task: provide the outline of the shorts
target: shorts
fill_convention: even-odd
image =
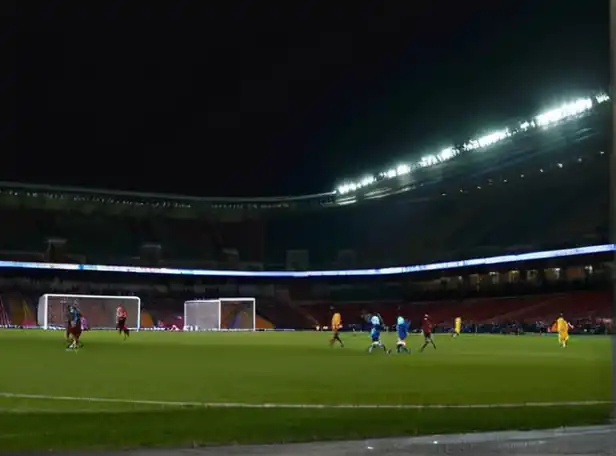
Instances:
[[[82,331],[81,323],[73,323],[69,326],[68,331],[69,335],[77,336],[81,335]]]
[[[426,340],[430,340],[432,339],[430,331],[429,333],[424,333],[424,339]]]
[[[371,341],[374,343],[380,342],[380,335],[372,335],[371,337]]]
[[[120,318],[119,320],[118,318],[116,329],[118,330],[122,330],[126,329],[126,318]]]

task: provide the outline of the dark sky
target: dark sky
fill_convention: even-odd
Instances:
[[[382,169],[386,164],[440,148],[490,126],[499,127],[512,116],[531,113],[587,91],[608,88],[608,4],[607,0],[429,1],[254,1],[132,2],[107,0],[103,2],[38,2],[38,11],[22,4],[13,28],[4,30],[4,42],[13,48],[15,65],[4,72],[2,85],[14,111],[2,129],[4,142],[0,180],[217,196],[250,196],[313,193],[331,190],[340,179]]]

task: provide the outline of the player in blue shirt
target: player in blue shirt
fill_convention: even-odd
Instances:
[[[397,319],[397,330],[398,340],[396,346],[396,351],[399,353],[405,352],[410,354],[410,350],[406,345],[406,340],[408,336],[410,324],[410,321],[405,320],[401,315]]]
[[[368,350],[369,353],[371,353],[375,347],[379,347],[383,349],[388,355],[390,352],[383,343],[380,338],[382,324],[381,319],[375,315],[371,317],[370,322],[372,327],[370,334],[372,342]]]

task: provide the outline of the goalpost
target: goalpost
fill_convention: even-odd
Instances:
[[[220,298],[216,299],[192,300],[184,302],[184,331],[254,331],[256,328],[256,298]]]
[[[45,294],[39,298],[37,314],[38,325],[44,329],[64,329],[66,325],[66,310],[69,305],[76,305],[81,311],[83,316],[86,320],[88,329],[116,329],[116,309],[118,305],[122,305],[128,313],[127,326],[133,330],[140,330],[141,301],[139,297],[131,296],[114,296],[70,294]]]

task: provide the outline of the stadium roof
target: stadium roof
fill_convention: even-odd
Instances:
[[[471,139],[458,147],[451,146],[433,154],[423,156],[419,161],[400,164],[396,166],[375,174],[369,174],[362,178],[351,181],[346,181],[335,190],[336,195],[347,195],[363,188],[375,185],[379,182],[409,174],[418,169],[434,166],[448,161],[466,152],[487,148],[516,135],[531,130],[543,130],[576,118],[589,112],[596,106],[610,100],[608,95],[602,93],[592,96],[573,100],[556,108],[548,110],[533,117],[497,131],[493,131],[482,136]]]
[[[127,191],[65,186],[59,186],[40,184],[29,184],[13,182],[6,182],[0,181],[0,189],[8,190],[23,191],[34,193],[47,193],[70,194],[88,196],[104,196],[116,198],[132,199],[136,198],[162,200],[178,202],[183,202],[187,204],[194,203],[225,203],[229,204],[238,203],[253,203],[260,204],[290,202],[298,202],[328,197],[333,195],[333,192],[329,192],[318,194],[295,196],[265,197],[201,197],[162,193],[136,192]]]
[[[484,150],[518,134],[534,130],[541,131],[575,119],[592,111],[593,108],[610,100],[608,95],[602,93],[590,97],[576,99],[559,107],[539,114],[529,119],[510,126],[467,141],[459,147],[448,147],[432,155],[427,155],[413,163],[401,163],[397,166],[376,174],[372,174],[356,181],[348,181],[333,191],[316,194],[295,196],[261,197],[201,197],[162,193],[137,192],[67,186],[56,186],[40,184],[30,184],[11,182],[0,182],[0,191],[26,192],[33,196],[44,193],[52,196],[69,195],[75,198],[83,197],[89,199],[104,198],[118,200],[115,202],[128,202],[132,200],[165,202],[173,205],[187,207],[202,204],[229,208],[235,205],[251,205],[263,207],[291,204],[317,203],[328,206],[335,202],[337,196],[353,196],[355,191],[377,185],[381,182],[410,174],[417,170],[431,167],[447,162],[465,153],[481,149]],[[342,204],[344,199],[337,200]]]

